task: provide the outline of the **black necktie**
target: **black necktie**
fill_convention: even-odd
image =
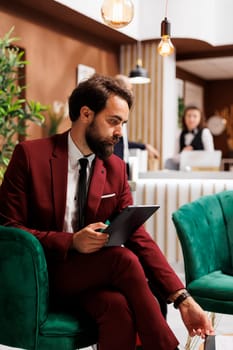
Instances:
[[[87,175],[86,173],[88,161],[86,158],[83,158],[79,159],[80,168],[79,172],[78,191],[78,228],[80,229],[84,227],[85,218],[84,216],[85,210],[86,194],[87,190],[86,189]]]

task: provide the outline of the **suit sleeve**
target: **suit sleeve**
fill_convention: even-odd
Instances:
[[[30,219],[33,203],[31,199],[33,194],[33,188],[31,184],[32,181],[30,173],[30,159],[26,151],[22,145],[18,144],[15,149],[9,165],[5,174],[3,182],[0,189],[0,225],[17,227],[30,232],[38,238],[46,251],[53,252],[53,255],[59,259],[64,259],[72,241],[72,234],[65,232],[57,232],[54,226],[54,230],[36,230],[30,223]]]

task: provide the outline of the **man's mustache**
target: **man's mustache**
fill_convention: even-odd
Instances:
[[[120,141],[120,137],[118,136],[114,136],[110,138],[104,140],[104,144],[109,144],[110,143],[114,145],[118,143]]]
[[[120,141],[120,137],[118,136],[113,136],[112,140],[113,140],[114,145],[118,143]]]

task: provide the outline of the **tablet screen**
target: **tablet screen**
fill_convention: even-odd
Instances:
[[[159,209],[160,205],[132,205],[127,207],[115,217],[103,232],[109,233],[109,240],[106,246],[114,246],[123,245],[131,235],[134,232],[153,214]]]

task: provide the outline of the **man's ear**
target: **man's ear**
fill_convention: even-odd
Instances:
[[[93,116],[94,114],[92,110],[88,107],[87,106],[83,106],[82,108],[81,106],[80,113],[80,119],[81,117],[82,121],[90,123],[88,122],[92,121]]]

